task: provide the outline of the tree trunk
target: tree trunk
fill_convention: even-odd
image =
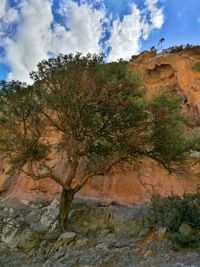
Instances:
[[[60,200],[60,204],[59,219],[60,226],[62,231],[64,231],[68,229],[69,219],[69,214],[71,207],[72,202],[74,197],[74,192],[71,190],[67,190],[63,188],[62,189]]]

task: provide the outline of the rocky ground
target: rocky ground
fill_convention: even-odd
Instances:
[[[131,207],[125,207],[119,206],[115,203],[110,203],[110,205],[93,201],[84,201],[76,200],[73,206],[70,217],[71,228],[69,232],[63,233],[59,233],[57,220],[58,212],[58,201],[56,198],[51,204],[43,203],[33,203],[26,201],[15,203],[6,201],[2,199],[0,202],[0,267],[80,267],[127,267],[157,267],[161,266],[166,267],[196,267],[200,266],[200,249],[185,249],[178,252],[173,251],[165,229],[159,229],[155,232],[152,231],[151,209],[147,206],[143,205]]]

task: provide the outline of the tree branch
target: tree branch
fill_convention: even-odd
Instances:
[[[119,158],[118,158],[115,160],[110,164],[108,164],[108,167],[103,170],[98,170],[98,167],[97,170],[92,171],[85,176],[80,182],[78,185],[73,188],[73,191],[76,193],[87,183],[89,179],[95,176],[104,176],[110,173],[111,169],[115,166],[123,162],[128,160],[128,157],[123,156]]]
[[[76,186],[73,188],[73,192],[76,193],[81,190],[81,189],[88,181],[88,180],[94,176],[94,174],[91,174],[91,175],[84,177],[80,183]]]
[[[63,188],[66,188],[64,189],[68,190],[71,188],[65,184],[60,178],[53,174],[52,168],[46,165],[46,164],[42,166],[45,167],[47,170],[48,168],[48,173],[43,174],[39,173],[38,169],[37,167],[37,172],[36,174],[33,168],[33,164],[32,163],[28,163],[28,172],[23,169],[21,169],[22,172],[33,179],[34,180],[40,180],[50,178],[53,180]]]
[[[65,132],[59,125],[55,123],[53,119],[45,112],[41,109],[40,112],[41,110],[41,112],[50,122],[57,130],[63,133],[65,133]]]

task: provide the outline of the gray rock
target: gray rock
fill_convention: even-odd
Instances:
[[[75,239],[77,236],[77,234],[73,232],[66,232],[62,234],[59,238],[57,242],[60,244],[63,244],[68,245],[71,241],[75,240]]]
[[[145,206],[123,207],[111,205],[106,207],[99,206],[98,203],[80,201],[74,205],[71,214],[70,222],[71,226],[71,232],[60,233],[57,219],[59,202],[56,198],[51,204],[46,206],[37,204],[31,205],[25,205],[22,203],[17,203],[7,204],[0,201],[0,267],[7,267],[90,267],[104,266],[121,267],[173,267],[177,266],[188,267],[200,267],[200,251],[184,253],[172,252],[174,253],[171,257],[169,243],[163,236],[166,229],[159,229],[155,234],[156,240],[142,237],[149,232],[149,207]],[[178,231],[189,234],[195,234],[188,226],[182,225]]]
[[[41,218],[40,221],[43,226],[47,228],[52,226],[52,224],[54,224],[57,219],[59,212],[57,205],[57,201],[55,199],[51,204],[51,205],[46,208],[44,213]]]
[[[85,238],[80,238],[82,239],[78,239],[75,245],[77,249],[83,250],[91,247],[92,243],[89,239]]]
[[[21,200],[21,203],[27,206],[30,206],[31,202],[30,204],[30,201],[26,200]]]
[[[39,246],[42,241],[42,237],[44,236],[44,232],[34,231],[33,231],[30,229],[26,229],[26,230],[22,232],[19,238],[19,241],[17,247],[23,250],[24,251],[29,251],[34,249],[34,250],[39,248]]]

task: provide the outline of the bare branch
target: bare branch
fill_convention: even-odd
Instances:
[[[65,133],[65,131],[56,123],[55,122],[45,111],[41,109],[40,112],[41,110],[41,112],[49,121],[58,131]]]
[[[76,193],[81,190],[81,189],[88,181],[88,180],[94,176],[94,174],[90,174],[92,175],[87,176],[81,180],[81,182],[73,188],[73,192]]]
[[[92,168],[87,175],[81,179],[80,183],[73,188],[74,192],[76,193],[87,183],[89,179],[95,176],[104,176],[110,173],[113,167],[118,165],[119,164],[124,162],[124,161],[128,162],[126,161],[130,158],[123,156],[122,156],[111,162],[113,163],[108,164],[108,161],[106,161],[108,166],[101,169],[97,167],[96,170],[92,170]]]
[[[54,174],[53,173],[53,168],[50,167],[45,164],[46,165],[42,164],[40,165],[48,170],[48,172],[44,174],[39,173],[38,167],[36,172],[34,169],[33,164],[29,162],[27,166],[28,169],[28,173],[26,170],[22,169],[21,170],[23,173],[35,180],[40,180],[50,178],[53,180],[62,187],[66,189],[66,190],[70,189],[61,179]]]

